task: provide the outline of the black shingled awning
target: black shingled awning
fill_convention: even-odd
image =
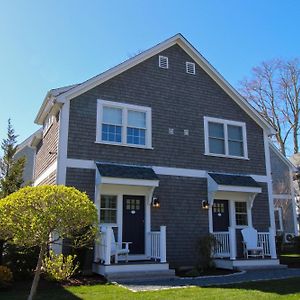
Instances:
[[[232,175],[213,173],[208,173],[209,175],[217,184],[222,185],[236,186],[247,187],[251,187],[258,188],[262,187],[250,176],[236,175]]]
[[[124,178],[130,179],[149,180],[158,180],[158,177],[152,168],[148,167],[131,166],[114,164],[108,163],[96,163],[99,172],[102,177]]]

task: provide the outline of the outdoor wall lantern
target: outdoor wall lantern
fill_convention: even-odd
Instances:
[[[202,200],[202,209],[208,209],[209,207],[208,200]]]
[[[160,208],[160,203],[159,198],[155,197],[153,197],[152,200],[152,207],[156,208]]]

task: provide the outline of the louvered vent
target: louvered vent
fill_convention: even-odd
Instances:
[[[191,74],[195,74],[195,63],[190,62],[186,62],[186,73]]]
[[[168,69],[168,57],[163,56],[159,56],[159,67],[162,68]]]

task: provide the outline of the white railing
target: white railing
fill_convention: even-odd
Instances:
[[[100,233],[99,237],[96,241],[95,246],[95,254],[94,258],[95,262],[105,263],[103,264],[107,265],[111,265],[112,247],[112,243],[113,231],[111,226],[106,226],[102,225],[100,228]],[[158,260],[162,263],[166,263],[166,226],[160,226],[160,231],[150,232],[149,231],[148,236],[146,248],[149,249],[149,257]]]
[[[216,244],[214,248],[214,257],[220,257],[218,258],[226,257],[230,257],[230,237],[229,232],[214,232],[213,235],[216,240]]]
[[[265,256],[271,256],[270,247],[269,239],[270,237],[270,233],[268,232],[258,232],[258,244],[259,246],[263,246],[263,251]]]
[[[217,244],[214,250],[214,254],[213,254],[215,258],[224,258],[228,257],[232,260],[236,260],[236,251],[237,247],[236,240],[236,229],[233,227],[229,227],[229,232],[215,232],[211,234],[217,239]],[[274,230],[270,227],[269,232],[258,232],[258,244],[263,246],[264,256],[270,256],[273,260],[277,257],[276,255],[275,236]]]
[[[150,257],[156,260],[159,259],[160,259],[160,232],[158,231],[152,231],[154,232],[149,232],[150,245]]]
[[[157,260],[159,260],[163,263],[166,262],[166,226],[160,226],[160,231],[156,231],[148,232],[148,240],[150,252],[149,254],[150,258]]]

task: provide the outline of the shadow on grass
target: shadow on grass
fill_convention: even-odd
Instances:
[[[271,293],[281,295],[295,294],[299,293],[300,295],[300,277],[296,277],[294,278],[282,279],[278,280],[262,281],[243,283],[226,285],[218,286],[202,287],[207,289],[211,288],[234,289],[243,290],[248,291],[246,290],[258,291],[266,293]]]
[[[77,300],[81,299],[71,293],[62,286],[56,283],[51,282],[41,281],[38,288],[35,300],[44,300],[51,299],[60,300],[64,299],[69,300]],[[27,299],[29,294],[31,285],[31,281],[24,282],[16,282],[11,288],[4,290],[0,290],[0,300],[18,300]]]

